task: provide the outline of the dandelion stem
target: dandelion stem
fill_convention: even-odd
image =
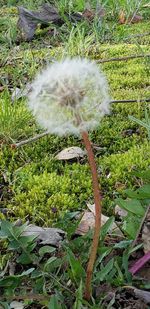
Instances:
[[[89,259],[87,267],[86,277],[85,290],[85,300],[89,300],[91,296],[91,282],[93,270],[96,258],[97,251],[98,247],[100,230],[101,226],[101,215],[102,199],[98,182],[98,178],[96,165],[94,155],[89,137],[87,132],[82,132],[82,137],[87,151],[88,159],[91,171],[92,176],[93,188],[94,197],[95,209],[95,227],[92,245]]]

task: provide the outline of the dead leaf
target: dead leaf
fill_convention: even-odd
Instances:
[[[90,21],[92,21],[95,15],[95,12],[93,10],[89,9],[86,8],[83,12],[82,15],[84,18]]]
[[[12,301],[10,304],[10,308],[15,309],[23,309],[25,306],[25,304],[21,302],[16,301]]]
[[[85,235],[89,230],[94,228],[95,224],[95,217],[93,213],[88,211],[85,211],[85,212],[80,222],[78,227],[75,232],[76,235]]]
[[[127,23],[132,23],[132,24],[141,22],[143,19],[144,18],[140,15],[133,15],[131,18],[131,16],[127,19]]]
[[[138,23],[142,21],[142,19],[143,19],[141,15],[137,15],[137,14],[127,17],[127,16],[124,10],[121,10],[119,13],[119,23],[122,24]]]
[[[69,160],[77,158],[83,158],[85,156],[86,152],[84,151],[79,147],[68,147],[70,148],[66,148],[60,152],[55,156],[56,159],[61,160]]]
[[[0,86],[0,92],[1,92],[5,89],[4,86]]]
[[[150,206],[149,209],[147,213],[146,217],[144,221],[145,221],[143,225],[142,233],[142,237],[143,243],[144,253],[146,253],[150,251]]]
[[[80,235],[85,235],[90,229],[94,229],[95,225],[95,206],[94,204],[92,205],[89,204],[87,205],[90,211],[85,211],[85,212],[81,220],[77,229],[76,230],[75,234]],[[112,228],[110,232],[111,233],[115,233],[117,235],[122,236],[122,232],[121,231],[115,223],[113,223]],[[102,227],[106,222],[110,218],[102,214],[101,217],[101,223]]]
[[[93,20],[96,15],[98,17],[101,18],[105,16],[105,9],[101,6],[99,5],[96,10],[92,10],[90,6],[91,5],[87,5],[85,9],[82,14],[83,17],[88,20],[91,21]]]
[[[128,215],[126,214],[128,214],[126,210],[122,209],[119,205],[116,205],[115,208],[115,215],[117,215],[121,218],[122,218],[126,216]]]
[[[144,251],[146,253],[150,251],[150,222],[145,222],[143,227],[142,236]]]
[[[14,89],[13,88],[11,98],[12,102],[13,102],[20,99],[21,98],[26,97],[30,91],[31,89],[31,85],[29,84],[27,84],[24,89],[21,89],[17,87]]]
[[[150,304],[150,292],[138,289],[137,290],[135,287],[134,292],[136,296],[137,297],[142,300],[147,304]]]
[[[46,3],[41,7],[39,11],[31,11],[23,7],[18,7],[19,18],[18,23],[18,27],[22,34],[23,39],[28,40],[28,41],[33,39],[38,23],[44,26],[48,26],[52,23],[56,24],[61,26],[64,22],[55,7],[50,5],[51,4]],[[76,13],[69,16],[66,13],[66,15],[69,19],[74,21],[75,20],[77,21],[82,19],[82,18],[81,14]]]
[[[33,37],[38,24],[40,23],[49,25],[50,22],[53,22],[59,24],[63,22],[57,11],[55,7],[50,6],[49,4],[44,4],[39,11],[33,11],[27,10],[27,9],[22,7],[18,7],[19,15],[18,25],[19,31],[20,29],[22,33],[24,38],[27,40],[31,40]]]
[[[36,239],[39,243],[44,245],[47,244],[52,245],[58,247],[65,236],[65,232],[63,230],[55,228],[45,228],[41,227],[31,224],[32,225],[28,225],[26,229],[22,234],[24,236],[29,236],[31,235],[37,237]]]
[[[121,24],[125,24],[126,21],[125,14],[124,10],[121,10],[119,13],[119,23]]]
[[[96,12],[96,16],[100,17],[100,18],[105,16],[106,15],[106,11],[105,11],[104,7],[103,7],[99,5],[97,8]]]

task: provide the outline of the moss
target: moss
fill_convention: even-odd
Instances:
[[[90,174],[89,173],[89,168],[85,165],[83,166],[79,164],[66,165],[64,169],[61,174],[56,173],[56,171],[50,173],[46,171],[36,174],[35,168],[32,164],[29,166],[24,168],[16,173],[15,178],[15,183],[13,187],[14,195],[11,204],[8,205],[8,208],[12,210],[16,214],[14,215],[23,218],[27,217],[34,222],[45,222],[46,224],[51,223],[56,218],[69,209],[70,210],[81,209],[86,206],[86,202],[90,198],[92,194]]]
[[[120,192],[122,192],[124,188],[131,187],[135,185],[137,185],[135,176],[134,178],[132,172],[137,171],[141,171],[146,169],[150,167],[150,145],[146,140],[142,145],[138,146],[136,145],[132,147],[127,151],[123,153],[113,154],[99,159],[99,165],[101,168],[103,175],[103,179],[105,190],[108,196],[109,191],[111,196],[112,196],[115,191]],[[111,187],[111,192],[110,190]]]
[[[74,164],[58,162],[54,159],[47,156],[42,160],[35,159],[35,162],[28,163],[20,169],[16,168],[15,160],[11,158],[11,162],[10,171],[13,167],[16,169],[13,175],[13,185],[10,185],[10,188],[13,193],[7,206],[16,217],[27,218],[33,222],[45,224],[51,224],[66,211],[79,210],[86,208],[86,203],[89,202],[93,203],[93,196],[91,182],[91,177],[88,165],[79,163],[72,163]],[[145,141],[142,146],[133,146],[128,151],[116,154],[107,155],[97,158],[97,162],[99,174],[99,179],[102,187],[103,197],[103,205],[107,214],[112,212],[113,199],[119,192],[122,193],[125,187],[133,187],[136,183],[136,179],[131,172],[135,170],[143,170],[150,166],[150,145]],[[3,203],[4,208],[6,205],[6,199]]]

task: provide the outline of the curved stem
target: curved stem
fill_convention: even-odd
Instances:
[[[91,296],[91,282],[93,270],[96,258],[97,251],[98,247],[100,230],[101,226],[101,214],[102,202],[102,198],[100,194],[100,190],[99,188],[97,170],[94,155],[89,137],[87,132],[82,132],[82,137],[87,151],[89,164],[90,166],[92,176],[93,190],[94,195],[95,211],[95,227],[92,245],[89,259],[87,267],[86,277],[85,290],[85,299],[89,300]]]

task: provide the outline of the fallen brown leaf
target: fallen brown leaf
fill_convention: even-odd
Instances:
[[[90,211],[85,211],[77,229],[76,230],[75,234],[80,235],[85,235],[90,229],[94,229],[95,225],[95,206],[94,204],[92,205],[89,204],[87,205]],[[117,235],[121,236],[122,234],[121,230],[118,227],[114,222],[113,224],[110,233],[115,233]],[[102,214],[101,217],[101,226],[103,226],[106,222],[110,218]]]
[[[119,23],[121,24],[125,24],[126,20],[125,16],[127,15],[125,14],[124,10],[121,10],[119,13]]]
[[[75,147],[77,146],[73,147],[66,148],[60,152],[55,156],[56,159],[61,160],[69,160],[77,158],[83,158],[85,156],[86,152],[84,151],[79,147]]]

